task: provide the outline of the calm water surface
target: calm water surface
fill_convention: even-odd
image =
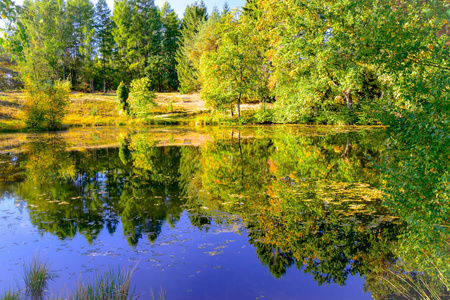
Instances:
[[[278,127],[280,128],[225,129],[197,132],[184,129],[170,130],[120,130],[75,131],[63,134],[5,135],[0,141],[0,295],[7,289],[23,285],[21,277],[22,265],[36,256],[48,259],[56,276],[51,285],[52,290],[71,290],[76,282],[112,268],[135,268],[133,283],[143,299],[148,299],[151,291],[165,290],[169,299],[366,299],[386,297],[384,280],[399,270],[398,242],[406,230],[406,222],[381,205],[383,180],[377,165],[386,158],[385,133],[379,130],[332,130],[321,128]]]

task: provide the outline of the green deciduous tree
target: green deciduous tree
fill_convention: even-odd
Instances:
[[[70,87],[70,82],[55,81],[53,84],[46,87],[37,89],[35,85],[29,83],[26,87],[26,93],[24,109],[24,120],[28,128],[52,130],[59,129],[64,118],[69,101]]]
[[[258,76],[258,66],[261,62],[255,42],[256,38],[255,33],[250,26],[243,26],[239,11],[236,11],[232,14],[223,15],[222,21],[216,24],[215,32],[220,38],[217,44],[217,49],[204,53],[201,63],[202,84],[202,96],[209,105],[216,108],[222,108],[231,105],[231,115],[233,115],[233,109],[232,105],[237,104],[237,116],[240,117],[240,104],[246,99],[253,98],[257,90]]]

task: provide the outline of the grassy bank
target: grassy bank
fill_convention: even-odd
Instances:
[[[182,95],[178,93],[158,93],[156,100],[158,106],[154,109],[144,118],[131,118],[118,109],[118,103],[115,93],[71,93],[70,100],[67,113],[63,120],[62,124],[63,128],[82,126],[118,126],[151,125],[188,124],[195,123],[197,118],[202,117],[208,113],[198,95]],[[24,122],[23,109],[25,94],[21,92],[0,92],[0,132],[5,132],[28,131]]]
[[[64,129],[75,127],[116,126],[163,125],[229,125],[252,124],[265,124],[264,116],[257,112],[262,112],[260,104],[245,104],[241,106],[241,118],[234,117],[230,118],[228,112],[212,112],[208,110],[198,94],[184,95],[177,93],[156,93],[156,100],[157,106],[145,118],[131,118],[118,108],[118,102],[115,93],[74,93],[70,94],[70,101],[67,113],[63,120],[62,125]],[[27,129],[24,121],[23,107],[25,100],[25,94],[18,91],[0,92],[0,132],[27,132],[32,130]]]
[[[75,93],[71,94],[67,113],[64,118],[62,124],[63,129],[75,127],[120,126],[163,125],[227,125],[231,126],[253,124],[272,124],[276,118],[273,117],[273,104],[267,104],[264,110],[261,103],[255,104],[241,104],[241,117],[229,117],[229,111],[212,111],[206,108],[204,103],[198,94],[184,95],[177,93],[156,93],[156,99],[157,107],[153,108],[146,117],[138,118],[132,118],[119,109],[116,93]],[[24,119],[23,107],[25,94],[21,92],[0,92],[0,132],[33,132],[27,128]],[[327,123],[316,121],[310,125],[323,125]],[[332,122],[337,125],[343,125],[347,123],[334,122]]]

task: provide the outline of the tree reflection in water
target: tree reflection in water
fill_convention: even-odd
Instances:
[[[13,159],[21,162],[3,169],[4,178],[22,178],[16,193],[27,202],[32,222],[39,230],[56,235],[61,239],[72,238],[79,232],[91,244],[103,228],[114,235],[120,221],[129,244],[134,247],[144,237],[154,243],[166,222],[174,227],[184,210],[189,210],[191,224],[206,232],[212,224],[244,224],[251,245],[255,247],[259,258],[275,277],[281,277],[292,266],[312,275],[318,284],[336,283],[343,286],[350,275],[365,276],[365,287],[376,299],[421,297],[430,296],[442,297],[448,289],[449,236],[443,200],[439,198],[439,211],[435,217],[419,218],[421,222],[413,222],[409,216],[430,216],[431,206],[416,211],[417,203],[395,203],[400,186],[407,174],[399,174],[400,167],[387,156],[382,132],[363,132],[328,135],[307,135],[291,134],[282,130],[269,135],[254,133],[247,137],[235,130],[198,147],[172,146],[159,147],[149,134],[121,135],[119,148],[95,148],[78,151],[68,150],[66,144],[56,135],[47,140],[29,142],[25,152],[15,155],[2,154],[2,160]],[[390,168],[379,170],[375,165],[381,166],[387,162]],[[382,205],[383,199],[389,199],[386,203],[388,207]],[[386,177],[387,172],[391,176],[395,169],[396,176]],[[411,171],[406,167],[402,172]]]

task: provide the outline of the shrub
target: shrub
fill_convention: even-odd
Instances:
[[[260,124],[265,124],[272,123],[273,121],[273,111],[270,109],[261,109],[257,110],[254,116],[256,122]]]
[[[92,115],[90,116],[96,116],[98,112],[98,108],[96,107],[92,107],[91,110],[90,114]]]
[[[139,117],[144,116],[149,113],[151,109],[157,106],[154,100],[156,95],[152,92],[150,88],[152,84],[148,78],[142,78],[138,79],[132,81],[131,86],[129,101],[128,100],[129,105],[130,115]]]
[[[119,101],[120,107],[123,111],[127,111],[128,106],[128,102],[127,102],[129,94],[128,88],[126,86],[123,82],[121,82],[116,91],[117,97]]]
[[[24,120],[28,128],[34,128],[52,130],[60,128],[61,123],[66,113],[69,102],[70,86],[70,81],[55,81],[50,87],[50,85],[40,90],[32,85],[26,85],[26,92],[24,110]]]

